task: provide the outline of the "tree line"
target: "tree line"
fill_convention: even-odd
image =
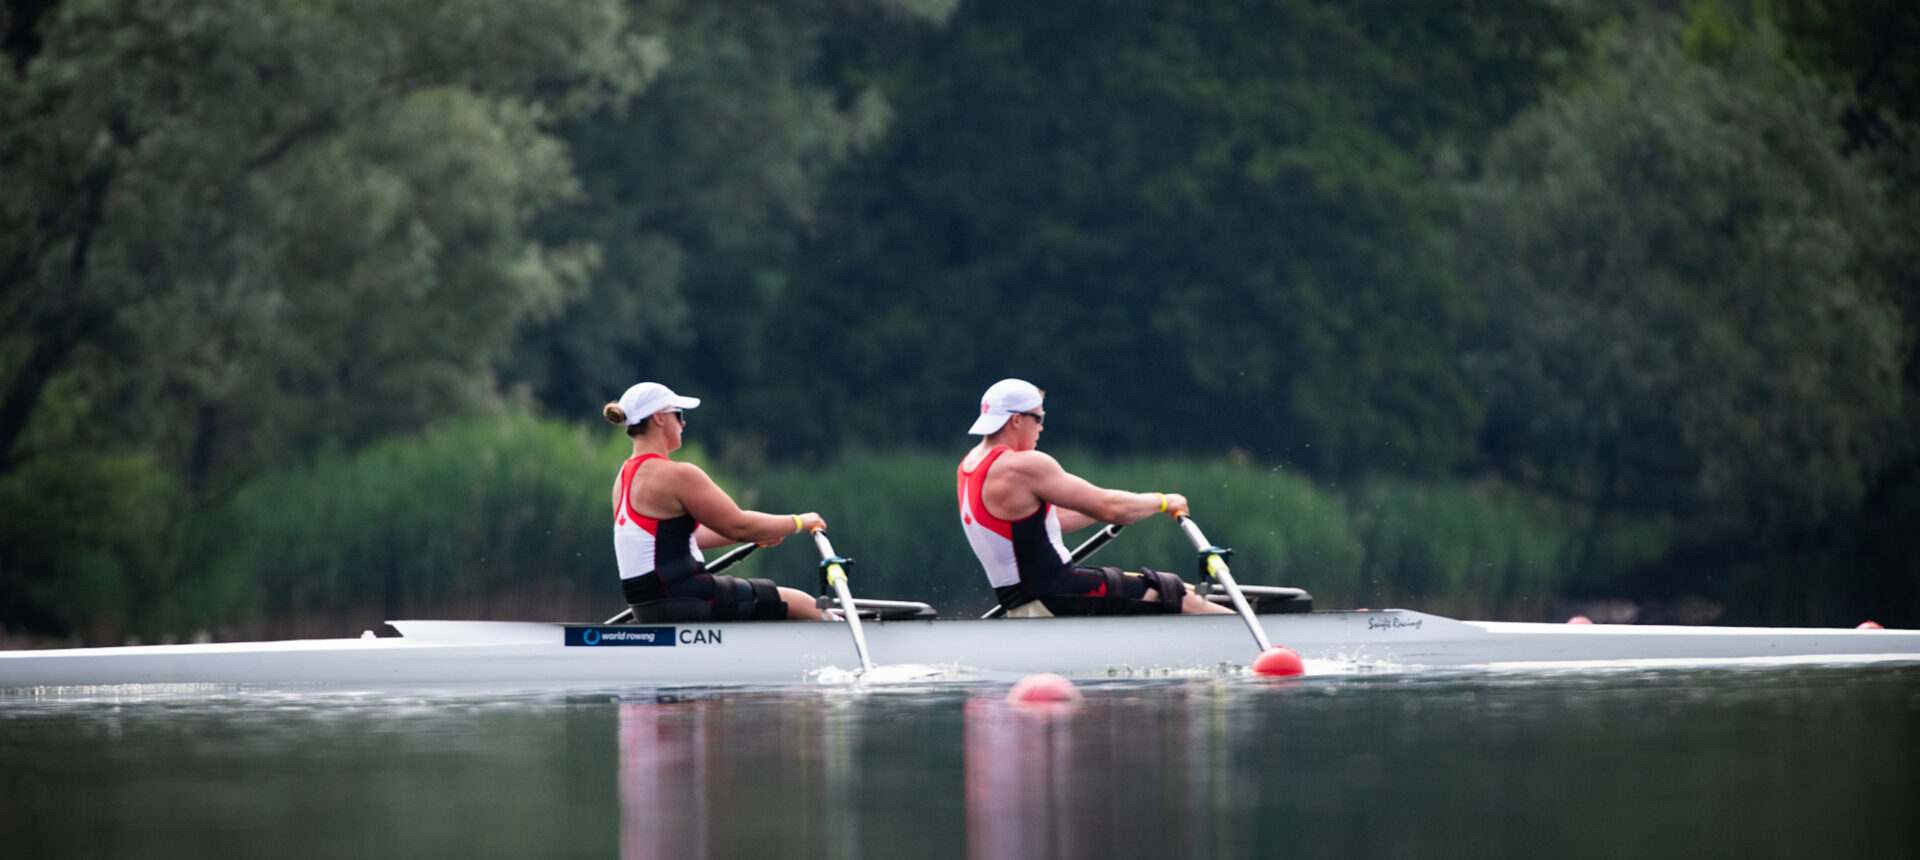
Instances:
[[[1600,566],[1611,531],[1659,519],[1680,524],[1670,554],[1611,575],[1638,588],[1712,588],[1795,570],[1908,607],[1920,606],[1920,567],[1905,528],[1920,511],[1915,324],[1920,312],[1920,184],[1916,180],[1920,16],[1899,0],[1502,1],[1453,10],[1362,0],[1016,3],[1003,0],[438,0],[400,5],[359,0],[22,0],[0,15],[0,509],[0,625],[59,634],[89,623],[52,595],[164,580],[214,550],[180,544],[177,517],[216,508],[275,474],[463,418],[530,410],[583,422],[633,380],[655,378],[710,399],[700,415],[716,468],[740,474],[888,448],[956,448],[978,392],[1002,375],[1028,377],[1051,393],[1051,438],[1103,454],[1227,457],[1333,481],[1372,475],[1497,481],[1587,510],[1587,550],[1566,563]]]

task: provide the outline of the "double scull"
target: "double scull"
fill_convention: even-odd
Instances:
[[[862,665],[843,622],[780,621],[660,624],[402,620],[389,622],[400,636],[337,639],[111,647],[0,652],[0,689],[142,684],[421,686],[474,683],[546,687],[598,687],[637,684],[780,684],[818,681],[825,672],[857,673]],[[1565,624],[1461,621],[1410,610],[1373,610],[1257,615],[1259,628],[1272,643],[1298,652],[1310,665],[1397,671],[1436,667],[1528,667],[1666,662],[1690,663],[1889,660],[1920,662],[1920,631],[1838,629]],[[1043,619],[868,619],[863,643],[876,663],[948,667],[952,677],[996,677],[1046,671],[1072,677],[1147,677],[1177,673],[1238,673],[1255,658],[1241,617],[1182,615]]]

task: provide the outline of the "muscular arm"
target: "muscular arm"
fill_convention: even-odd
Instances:
[[[670,498],[686,513],[691,514],[700,525],[695,536],[696,543],[703,548],[712,548],[738,542],[776,543],[795,533],[794,516],[743,510],[698,467],[688,463],[675,462],[659,467],[648,488],[656,499]],[[803,525],[824,527],[817,514],[803,514]]]
[[[1129,525],[1160,512],[1162,495],[1154,493],[1136,493],[1099,487],[1066,471],[1052,456],[1036,450],[1003,454],[990,473],[984,492],[984,500],[995,515],[1015,520],[1030,515],[1043,501],[1059,507],[1062,530],[1073,531],[1096,522]],[[1167,494],[1169,510],[1185,507],[1185,499],[1177,494]]]
[[[715,531],[703,524],[699,524],[695,530],[694,539],[697,546],[704,550],[727,546],[741,542],[729,538]]]

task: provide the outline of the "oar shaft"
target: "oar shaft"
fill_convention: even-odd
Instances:
[[[1205,554],[1207,573],[1222,585],[1238,613],[1242,617],[1263,653],[1272,647],[1263,629],[1257,620],[1222,555],[1222,551],[1208,540],[1188,515],[1182,513],[1177,517],[1181,527],[1198,552]]]
[[[1070,557],[1070,563],[1080,563],[1114,539],[1124,526],[1116,524],[1105,524],[1101,529],[1087,539],[1072,551]]]
[[[1180,527],[1197,550],[1203,551],[1213,546],[1199,528],[1188,515],[1183,513],[1177,516],[1177,521]]]
[[[869,671],[873,668],[857,609],[852,598],[843,566],[823,530],[815,530],[813,534],[816,545],[825,565],[827,581],[834,590],[845,620],[852,634],[859,659],[863,670]]]
[[[728,552],[706,565],[705,570],[710,574],[722,571],[738,563],[761,547],[758,543],[748,542]]]

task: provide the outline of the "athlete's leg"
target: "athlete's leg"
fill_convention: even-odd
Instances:
[[[781,586],[778,593],[787,606],[789,620],[821,620],[823,616],[812,595],[796,589]]]

